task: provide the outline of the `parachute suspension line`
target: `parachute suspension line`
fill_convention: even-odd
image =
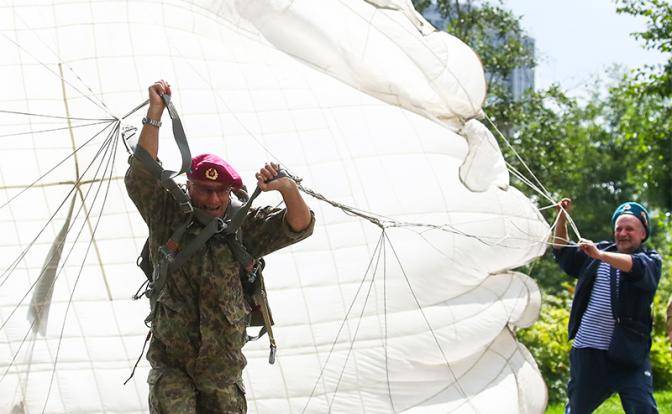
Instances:
[[[95,225],[92,230],[90,239],[81,262],[80,267],[68,300],[59,336],[58,343],[46,396],[42,411],[43,414],[45,413],[55,377],[56,369],[59,359],[64,332],[70,308],[89,253],[94,240],[96,232],[100,223],[112,180],[113,168],[116,157],[117,144],[119,136],[116,132],[113,138],[112,148],[113,146],[112,154],[107,157],[106,165],[102,176],[105,177],[109,170],[109,174],[103,198]],[[90,213],[94,206],[105,180],[99,182],[99,184],[96,190],[92,204],[92,209],[86,213],[85,220],[88,224]],[[119,131],[119,124],[116,125],[115,132]],[[77,241],[84,226],[81,226]],[[96,382],[97,389],[100,395],[100,388]],[[69,253],[74,249],[74,242],[73,247]]]
[[[58,67],[61,80],[61,84],[63,101],[66,115],[69,118],[70,116],[69,108],[66,90],[63,74],[62,65],[59,61]],[[73,151],[76,149],[74,134],[72,129],[72,125],[71,120],[67,118],[67,122],[69,129],[69,134]],[[80,179],[80,175],[78,157],[76,153],[74,153],[74,161],[75,165],[76,179],[78,180]],[[79,187],[76,188],[79,190]],[[81,196],[81,190],[80,193]]]
[[[0,113],[29,116],[66,120],[67,119],[75,121],[116,121],[116,118],[99,118],[77,117],[70,117],[57,115],[45,114],[33,113],[29,112],[6,110],[0,109]]]
[[[77,236],[70,249],[65,259],[62,263],[58,272],[55,276],[49,287],[50,290],[53,289],[54,284],[60,273],[64,268],[68,260],[83,229],[84,225],[82,225]],[[14,355],[12,361],[3,375],[3,379],[13,365],[22,347],[31,331],[34,324],[37,320],[37,318],[35,318],[28,329],[26,334],[23,339],[18,349]],[[7,320],[11,317],[22,303],[30,292],[38,282],[44,275],[44,270],[38,277],[36,281],[32,285],[24,296],[19,304],[12,311],[10,315]],[[75,216],[75,219],[71,222],[73,223],[68,230],[69,232],[82,209],[80,207]],[[64,202],[65,202],[74,189],[70,191],[68,196],[65,197]],[[98,169],[95,174],[96,176],[100,168],[101,162]],[[87,191],[86,198],[88,198],[89,191]],[[108,144],[106,147],[107,148],[111,147]],[[100,149],[96,156],[97,157],[100,152]],[[91,165],[91,164],[87,168],[87,172]],[[86,255],[83,260],[86,261]],[[94,202],[95,205],[95,199]],[[60,346],[60,340],[59,343]]]
[[[494,123],[487,113],[483,112],[485,117],[489,123],[495,130],[500,138],[505,142],[509,149],[513,152],[515,156],[521,163],[525,169],[531,176],[535,183],[534,185],[518,171],[507,162],[507,166],[512,173],[518,178],[547,199],[555,205],[559,203],[555,200],[554,200],[551,194],[531,170],[518,152]],[[573,220],[566,211],[563,210],[568,218],[571,228],[576,234],[579,239],[581,238],[579,231]]]
[[[142,103],[138,105],[120,118],[120,120],[124,120],[131,115],[141,109],[145,106],[149,104],[149,98]]]
[[[462,386],[457,376],[453,370],[441,345],[429,321],[411,284],[407,274],[393,244],[386,233],[385,236],[389,243],[392,252],[399,266],[405,281],[410,291],[414,301],[424,320],[426,325],[428,328],[437,347],[441,354],[446,367],[453,378],[458,391],[469,403],[471,406],[470,398]],[[475,410],[475,407],[471,407]]]
[[[516,238],[508,237],[492,242],[474,234],[470,234],[456,228],[452,225],[447,224],[439,225],[427,223],[407,222],[400,221],[377,214],[364,211],[329,199],[323,195],[312,190],[298,183],[298,188],[304,193],[310,196],[333,206],[341,210],[346,214],[362,218],[383,229],[396,227],[401,228],[413,227],[424,228],[430,230],[437,230],[473,239],[487,246],[499,246],[504,239],[513,240]],[[525,241],[530,239],[521,239]]]
[[[13,196],[7,201],[4,204],[0,205],[0,210],[8,205],[15,199],[21,195],[26,191],[35,186],[38,182],[44,178],[72,157],[79,151],[83,148],[90,143],[100,135],[107,129],[114,125],[114,122],[109,122],[107,125],[85,142],[64,158],[58,162],[46,172],[42,175],[29,184],[25,186],[21,186],[22,190]],[[12,187],[2,187],[5,188],[14,188]]]
[[[552,203],[556,202],[540,188],[527,178],[510,163],[506,160],[506,165],[509,172],[510,172],[523,183],[540,195],[544,199]]]
[[[26,54],[32,58],[42,66],[50,73],[59,78],[66,83],[76,91],[84,98],[89,101],[112,117],[116,119],[114,115],[104,103],[95,94],[72,69],[69,65],[68,68],[75,76],[92,94],[88,95],[82,91],[70,82],[65,79],[55,71],[18,43],[3,32],[0,32],[6,39]],[[41,43],[45,46],[58,58],[59,62],[63,62],[63,60],[47,45],[35,34],[33,33]],[[19,17],[27,28],[31,28],[25,22]],[[90,97],[94,96],[99,102],[97,102]]]
[[[553,203],[549,206],[547,206],[537,209],[540,211],[555,207],[559,204],[553,200],[553,199],[546,195],[537,187],[532,183],[511,165],[507,161],[507,165],[512,173],[525,184]],[[579,239],[581,239],[581,236],[579,230],[574,221],[572,217],[565,211],[570,227]],[[552,229],[555,227],[555,223],[551,228]],[[556,224],[557,222],[557,216],[556,218]]]
[[[540,211],[542,211],[553,208],[557,205],[551,204],[543,207],[540,207],[536,208]]]
[[[102,120],[104,121],[99,121],[83,124],[74,125],[70,125],[66,127],[62,127],[47,129],[26,131],[1,135],[0,134],[0,138],[15,137],[25,135],[38,134],[43,133],[54,132],[64,130],[72,130],[72,129],[85,127],[98,125],[116,121],[114,120]]]
[[[388,341],[388,330],[387,307],[387,271],[386,273],[387,268],[386,264],[387,262],[386,245],[384,242],[383,247],[383,301],[384,323],[384,334],[383,345],[385,357],[385,364],[386,382],[390,404],[393,413],[397,412],[394,404],[391,387],[389,368]]]
[[[92,235],[92,241],[101,272],[107,295],[109,300],[112,301],[112,295],[105,271],[97,242],[93,236],[94,233],[89,219],[89,215],[81,189],[81,186],[77,185],[76,188],[84,209],[86,220],[89,230]],[[76,181],[81,180],[78,156],[75,152],[76,147],[74,135],[72,128],[71,120],[68,119],[69,132],[74,158]],[[69,119],[70,115],[67,94],[61,63],[58,64],[61,81],[63,99],[66,115]],[[116,144],[118,138],[119,124],[118,121],[115,126],[113,134],[118,135],[115,138],[113,146]],[[113,153],[116,158],[116,145],[113,151]]]
[[[485,118],[489,123],[495,130],[499,136],[507,145],[509,149],[513,152],[515,156],[532,178],[537,186],[540,188],[547,197],[554,202],[550,193],[532,171],[523,159],[518,152],[499,129],[485,111],[483,111]]]
[[[356,298],[358,297],[361,290],[377,255],[379,250],[383,244],[384,239],[382,231],[371,257],[360,283],[352,301],[349,306],[332,343],[324,363],[316,380],[306,403],[302,411],[302,414],[307,410],[308,406],[316,391],[318,385],[323,376],[332,354],[342,331],[354,306]],[[326,387],[323,383],[323,388],[325,388],[325,397],[329,402],[326,393]]]
[[[9,272],[0,286],[6,282],[19,263],[27,253],[58,212],[62,207],[70,196],[75,190],[77,184],[76,182],[61,203],[58,208],[45,224],[35,237],[13,262],[5,273]],[[45,272],[41,272],[36,279],[31,285],[17,305],[12,310],[7,318],[0,326],[0,330],[2,330],[43,276]],[[76,242],[79,238],[84,228],[84,224],[82,224],[76,238],[71,247],[52,283],[51,287],[52,289],[55,282],[74,249]],[[88,171],[102,150],[105,149],[104,157],[106,156],[111,144],[112,136],[112,132],[102,147],[98,151],[91,162],[88,166],[84,174]],[[71,226],[68,229],[68,234],[74,226],[77,219],[82,210],[81,205],[71,222]],[[94,177],[97,175],[104,161],[100,161]],[[91,188],[90,186],[85,195],[84,200],[88,199]]]
[[[0,277],[6,276],[4,280],[0,284],[0,288],[4,285],[11,274],[29,250],[63,206],[67,200],[81,182],[76,181],[70,190],[56,210],[50,217],[35,237],[3,273]],[[111,138],[108,136],[88,166],[85,173],[88,171],[102,150],[107,148],[110,143]],[[18,196],[30,187],[28,187],[18,194],[16,195]],[[15,195],[10,201],[16,198]],[[3,205],[3,206],[7,205],[9,202]]]
[[[334,390],[334,394],[330,402],[328,410],[329,414],[332,410],[332,406],[336,399],[339,387],[357,338],[358,333],[361,325],[371,291],[375,281],[383,249],[385,243],[384,238],[386,237],[385,232],[385,228],[381,232],[381,243],[378,245],[374,268],[371,274],[371,278],[358,319],[358,321],[340,373]],[[353,299],[353,305],[357,297],[357,294]]]
[[[514,156],[518,159],[527,172],[531,176],[534,181],[535,185],[541,190],[540,193],[544,195],[548,199],[552,202],[556,202],[551,195],[551,194],[532,171],[523,158],[504,135],[495,124],[488,114],[484,110],[483,113],[485,118],[495,131],[499,137],[503,140],[507,147],[512,151]]]

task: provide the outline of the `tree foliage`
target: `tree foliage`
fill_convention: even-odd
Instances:
[[[464,0],[438,0],[434,2],[441,16],[447,20],[446,28],[440,28],[464,41],[479,55],[483,63],[490,90],[488,98],[489,106],[512,99],[511,92],[503,81],[511,76],[514,69],[520,67],[532,67],[536,64],[533,50],[526,46],[525,33],[520,24],[520,17],[515,16],[512,12],[503,7],[501,1],[496,2]],[[427,8],[432,2],[428,0],[414,0],[415,7],[421,11]]]

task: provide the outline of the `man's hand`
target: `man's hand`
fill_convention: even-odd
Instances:
[[[149,102],[149,106],[146,117],[151,120],[157,121],[161,120],[165,105],[161,97],[164,94],[171,94],[170,86],[165,80],[160,80],[151,85],[148,89]],[[149,124],[143,125],[140,135],[138,145],[145,149],[153,159],[157,159],[159,142],[158,140],[159,136],[158,128]]]
[[[602,260],[602,256],[603,252],[596,247],[595,243],[590,240],[586,239],[581,239],[578,244],[579,248],[585,253],[593,259]]]
[[[148,118],[158,120],[160,120],[165,106],[163,101],[160,95],[166,94],[171,95],[170,85],[164,80],[160,80],[152,84],[148,89],[149,103]]]
[[[286,207],[285,219],[292,231],[297,232],[303,231],[311,224],[312,218],[311,212],[301,196],[297,184],[289,177],[276,178],[280,170],[280,166],[275,163],[267,163],[255,175],[257,179],[257,184],[260,190],[265,192],[276,190],[280,192]]]
[[[260,190],[264,192],[276,190],[282,193],[288,190],[293,190],[297,188],[295,183],[291,178],[283,177],[275,179],[278,175],[280,168],[279,164],[270,162],[272,163],[266,163],[264,167],[259,170],[259,171],[255,176],[257,179],[257,185],[259,186]]]
[[[559,219],[566,220],[567,216],[567,214],[571,211],[572,207],[572,200],[569,198],[564,198],[558,202],[555,206],[556,211],[559,216]]]

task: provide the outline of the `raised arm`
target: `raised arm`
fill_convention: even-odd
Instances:
[[[160,96],[164,94],[171,94],[170,86],[165,80],[161,80],[148,87],[149,102],[149,106],[146,117],[150,122],[160,122],[165,106]],[[158,144],[159,134],[159,128],[149,123],[145,123],[141,131],[138,143],[143,148],[155,159],[157,160],[159,143]]]
[[[274,163],[268,163],[256,174],[257,184],[262,191],[269,191],[276,190],[280,192],[283,198],[286,208],[285,220],[293,232],[300,232],[306,229],[310,224],[312,220],[310,210],[300,194],[296,183],[291,179],[287,177],[283,177],[273,181],[265,182],[277,176],[279,169],[279,165]]]
[[[571,210],[572,204],[571,199],[567,198],[563,198],[556,206],[557,215],[552,242],[554,249],[560,249],[569,243],[569,239],[567,225],[567,214]]]

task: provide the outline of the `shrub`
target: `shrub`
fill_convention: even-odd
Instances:
[[[564,401],[566,397],[566,385],[569,378],[569,353],[571,345],[567,338],[567,327],[571,302],[569,285],[565,285],[565,289],[558,295],[544,294],[542,307],[539,319],[532,327],[518,331],[517,337],[529,350],[535,358],[549,391],[549,403]]]

